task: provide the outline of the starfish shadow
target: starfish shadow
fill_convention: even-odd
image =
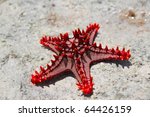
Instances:
[[[50,85],[55,85],[55,83],[64,79],[67,77],[69,77],[69,76],[74,78],[75,80],[75,77],[73,73],[68,71],[69,72],[65,72],[60,75],[54,77],[53,79],[49,80],[46,81],[35,85],[43,88],[44,88],[44,86],[50,87]],[[91,94],[86,94],[88,95],[83,94],[80,96],[91,97],[93,95],[93,91]],[[95,89],[94,87],[93,90]],[[79,90],[79,89],[78,88],[78,90]]]
[[[93,88],[93,92],[90,94],[82,94],[82,96],[89,98],[92,96],[95,88]]]
[[[108,63],[112,65],[112,64],[116,64],[117,68],[120,64],[121,65],[123,69],[125,67],[129,68],[132,64],[130,61],[126,60],[123,61],[119,60],[114,60],[116,61],[112,60],[102,60],[104,61],[94,62],[90,65],[90,67],[97,64],[101,62]]]
[[[43,88],[44,88],[44,86],[50,87],[48,86],[52,85],[55,85],[55,83],[62,80],[67,77],[69,77],[69,76],[74,78],[75,80],[75,77],[71,72],[67,71],[63,73],[54,77],[50,80],[46,80],[46,81],[38,84],[35,86],[39,86]]]
[[[130,61],[126,60],[123,61],[119,60],[114,60],[116,61],[111,60],[107,61],[108,60],[102,62],[113,64],[114,62],[118,68],[119,65],[121,65],[123,69],[125,67],[129,68],[132,64]]]
[[[74,78],[75,80],[75,77],[73,73],[68,71],[65,72],[60,75],[56,76],[50,80],[48,80],[39,84],[36,85],[39,86],[43,88],[44,88],[44,86],[50,87],[50,85],[55,85],[56,82],[60,81],[69,76]],[[125,67],[129,68],[132,64],[131,62],[126,60],[127,61],[115,60],[116,61],[110,60],[109,61],[107,60],[103,61],[100,61],[103,62],[113,64],[115,63],[117,67],[120,65],[124,68]],[[93,87],[93,92],[92,93],[87,95],[83,94],[81,95],[87,97],[91,97],[93,95],[94,89]],[[94,62],[91,66],[96,64],[101,63],[99,62]]]

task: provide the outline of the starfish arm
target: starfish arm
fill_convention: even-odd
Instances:
[[[60,34],[60,37],[52,37],[48,36],[48,37],[46,36],[42,37],[41,41],[40,39],[40,43],[46,47],[50,48],[50,49],[56,53],[58,56],[60,52],[61,53],[64,49],[65,48],[67,47],[67,44],[64,42],[68,41],[69,38],[68,33],[64,33],[66,34]]]
[[[37,84],[53,78],[55,76],[60,74],[61,73],[66,71],[67,70],[67,66],[65,66],[63,59],[63,55],[59,56],[54,56],[55,58],[55,60],[51,60],[51,64],[52,62],[51,67],[48,63],[47,66],[47,68],[45,69],[42,67],[40,67],[40,72],[35,71],[34,75],[33,73],[32,76],[31,81],[33,84]]]
[[[96,44],[93,44],[89,51],[90,55],[89,57],[91,60],[91,62],[93,62],[105,60],[127,60],[129,59],[131,55],[130,54],[130,50],[126,51],[124,47],[123,50],[119,50],[118,46],[116,49],[112,48],[113,49],[108,49],[107,45],[105,48],[102,48],[100,43],[99,47],[96,46]]]
[[[90,94],[93,92],[93,85],[92,78],[89,71],[90,69],[88,65],[86,64],[88,63],[84,63],[83,60],[79,59],[81,58],[76,58],[74,67],[72,69],[73,74],[74,74],[78,81],[77,86],[78,84],[79,89],[82,90],[82,91],[85,95]]]
[[[87,26],[86,33],[87,34],[86,38],[86,42],[90,42],[89,43],[91,46],[94,41],[97,34],[99,27],[100,29],[99,24],[93,23],[95,24],[89,24],[91,25]]]
[[[88,45],[92,45],[93,41],[94,41],[97,34],[99,27],[100,29],[99,24],[93,23],[95,24],[90,24],[90,25],[86,27],[88,28],[84,31],[83,29],[82,32],[79,28],[73,31],[73,35],[74,37],[72,38],[78,39],[79,43],[82,44],[84,43]]]
[[[56,37],[51,38],[50,36],[46,37],[48,36],[46,36],[42,37],[42,39],[40,40],[40,44],[41,44],[46,47],[47,47],[57,54],[59,54],[59,52],[61,48],[60,48],[57,46],[56,46],[59,41],[60,43],[60,39]]]

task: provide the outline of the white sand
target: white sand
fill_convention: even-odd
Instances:
[[[83,0],[0,0],[0,99],[150,99],[150,0]],[[107,44],[110,48],[118,46],[127,48],[131,50],[131,55],[130,62],[122,62],[117,66],[116,62],[101,62],[91,67],[91,73],[94,79],[94,94],[90,97],[84,97],[81,91],[77,91],[76,79],[71,76],[64,76],[59,78],[59,80],[54,83],[47,84],[42,87],[35,86],[30,82],[30,78],[33,71],[41,65],[45,66],[52,58],[53,52],[42,47],[39,43],[39,39],[44,35],[58,35],[59,33],[69,31],[70,34],[73,29],[78,27],[85,28],[88,24],[94,22],[101,24],[101,28],[95,41],[98,43],[102,42],[103,46]]]

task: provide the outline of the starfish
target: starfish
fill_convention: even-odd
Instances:
[[[110,49],[107,46],[103,48],[101,44],[97,45],[94,41],[97,34],[99,28],[100,28],[99,24],[95,23],[88,25],[86,29],[87,30],[80,30],[79,28],[73,31],[73,37],[68,37],[68,33],[60,34],[61,35],[56,37],[46,36],[42,37],[40,41],[41,44],[46,47],[50,49],[54,52],[55,52],[55,55],[53,55],[55,59],[50,62],[47,66],[46,68],[40,66],[40,72],[35,71],[35,72],[36,73],[32,74],[31,82],[34,84],[38,84],[47,80],[51,80],[53,78],[57,75],[59,75],[64,72],[69,71],[73,73],[77,80],[77,84],[78,88],[82,91],[84,95],[88,95],[93,93],[93,78],[90,73],[90,67],[93,62],[99,62],[105,60],[128,60],[130,57],[130,50],[125,51],[125,47],[121,50],[119,50],[118,46],[115,50],[114,48]]]

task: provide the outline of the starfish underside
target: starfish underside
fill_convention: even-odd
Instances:
[[[51,60],[51,65],[49,64],[48,63],[46,68],[44,68],[40,66],[40,70],[38,73],[36,70],[34,74],[32,74],[32,78],[31,80],[33,84],[38,84],[47,80],[54,78],[54,76],[59,75],[64,72],[68,71],[72,72],[75,76],[77,80],[77,85],[80,90],[82,90],[83,94],[88,95],[86,94],[91,94],[93,91],[93,84],[92,79],[93,79],[90,73],[90,65],[94,62],[106,60],[128,60],[130,57],[130,50],[125,51],[124,47],[123,50],[119,50],[119,48],[114,49],[114,48],[110,49],[106,46],[104,49],[100,43],[98,47],[94,41],[95,38],[99,28],[99,24],[94,23],[87,26],[86,30],[82,30],[78,29],[73,31],[73,37],[69,37],[68,34],[69,33],[61,34],[57,37],[44,36],[40,41],[40,43],[44,46],[49,48],[57,54],[55,55],[54,56],[55,60]]]

